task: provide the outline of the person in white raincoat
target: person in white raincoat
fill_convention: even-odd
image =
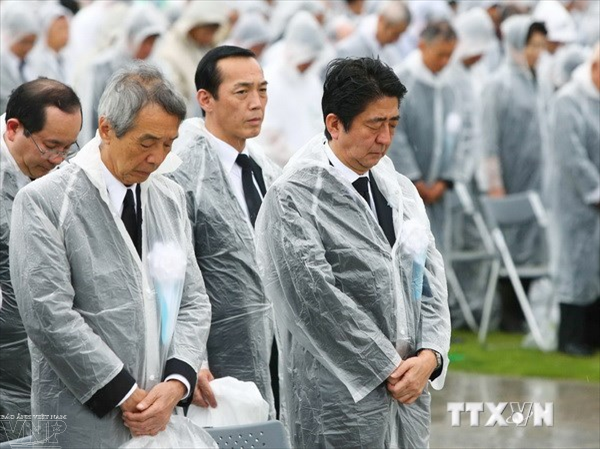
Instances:
[[[395,135],[389,155],[398,171],[413,181],[426,205],[432,228],[438,246],[443,252],[444,244],[444,203],[446,191],[452,188],[453,182],[462,179],[462,157],[458,143],[461,136],[462,126],[458,100],[455,96],[452,86],[447,83],[441,73],[448,63],[457,43],[456,33],[450,24],[445,21],[428,23],[421,35],[419,49],[410,54],[402,64],[395,68],[396,73],[409,92],[402,106],[403,118]]]
[[[322,96],[322,82],[317,73],[312,68],[324,48],[325,40],[324,32],[313,15],[306,11],[299,11],[291,20],[283,38],[283,58],[273,62],[265,68],[265,77],[269,83],[269,100],[261,133],[256,139],[265,149],[266,154],[280,166],[284,166],[292,155],[307,141],[322,128],[322,122],[319,104]],[[289,119],[293,116],[294,120]]]
[[[183,164],[169,176],[182,186],[186,194],[197,260],[202,272],[212,307],[212,322],[207,347],[208,362],[200,372],[194,403],[203,407],[216,405],[209,383],[213,379],[229,376],[255,383],[266,401],[270,404],[272,417],[275,412],[269,365],[273,340],[272,306],[265,296],[256,261],[253,225],[256,216],[245,195],[244,168],[235,161],[241,154],[250,157],[255,192],[262,197],[281,171],[265,154],[246,140],[259,134],[267,100],[266,82],[261,68],[251,51],[236,46],[221,46],[209,51],[199,63],[196,75],[199,103],[205,114],[205,122],[199,117],[188,119],[180,126],[180,135],[174,144],[174,152],[183,160]]]
[[[43,415],[59,415],[65,418],[52,423],[53,441],[63,448],[118,447],[135,435],[156,435],[166,427],[175,405],[191,403],[197,370],[203,360],[210,322],[210,305],[194,255],[184,193],[178,185],[162,176],[181,162],[168,152],[186,112],[183,100],[155,67],[139,64],[115,74],[100,101],[99,135],[87,144],[70,163],[20,190],[15,199],[12,218],[10,245],[11,276],[17,302],[30,343],[32,363],[32,405],[34,442],[49,437]]]
[[[9,242],[13,202],[18,191],[30,182],[45,175],[64,160],[71,145],[75,142],[82,124],[81,105],[79,99],[71,88],[57,81],[45,79],[40,79],[21,84],[10,97],[7,106],[7,112],[0,117],[0,286],[3,292],[4,303],[0,313],[0,415],[6,416],[31,415],[31,363],[26,334],[15,298],[10,276],[9,253]],[[31,428],[22,420],[6,420],[0,433],[0,441],[15,439],[29,434]]]
[[[22,83],[32,80],[35,76],[28,62],[28,56],[35,44],[39,31],[39,23],[35,14],[30,5],[22,2],[12,1],[4,1],[0,10],[0,31],[1,35],[0,44],[0,115],[5,112],[8,99],[12,91]]]
[[[426,383],[432,378],[434,387],[441,388],[447,371],[450,327],[443,259],[435,247],[423,203],[411,181],[396,172],[390,158],[384,157],[398,121],[400,101],[406,91],[391,68],[372,58],[334,60],[329,67],[324,87],[323,106],[327,136],[317,135],[295,154],[266,195],[256,225],[259,266],[268,299],[273,300],[282,372],[282,417],[290,434],[293,447],[412,447],[428,447],[430,418],[430,397]]]
[[[378,5],[377,14],[364,17],[358,24],[356,30],[349,36],[336,44],[336,57],[378,57],[387,64],[394,65],[400,62],[400,51],[395,45],[410,24],[411,20],[410,10],[404,2],[387,0]]]
[[[502,29],[505,47],[505,59],[502,65],[486,82],[482,91],[482,118],[485,128],[483,136],[483,170],[488,195],[496,197],[529,191],[542,192],[542,161],[548,156],[544,106],[544,99],[540,92],[536,69],[539,58],[546,45],[546,30],[544,25],[527,15],[513,15],[502,23]],[[548,250],[543,232],[533,218],[531,222],[504,227],[503,231],[511,256],[517,265],[546,263]],[[499,284],[503,307],[501,328],[508,331],[522,331],[524,320],[510,281],[502,278]],[[523,287],[528,291],[533,278],[522,278]]]
[[[188,2],[184,7],[179,18],[171,27],[162,40],[156,51],[156,61],[175,85],[179,93],[185,98],[188,111],[188,117],[194,117],[199,115],[200,111],[195,98],[196,93],[194,79],[195,70],[200,59],[212,48],[218,44],[216,40],[218,31],[227,24],[227,2],[210,0]]]
[[[551,210],[558,229],[558,259],[555,273],[558,299],[561,309],[561,318],[559,330],[559,351],[577,355],[589,355],[600,345],[599,331],[600,327],[599,309],[600,305],[600,43],[585,63],[575,70],[571,81],[560,90],[554,100],[552,118],[552,145],[556,188]]]
[[[119,38],[116,44],[96,56],[85,70],[85,74],[75,85],[76,91],[80,94],[84,110],[84,126],[82,130],[81,138],[85,142],[93,138],[98,127],[98,108],[100,98],[113,74],[120,69],[135,60],[147,60],[152,53],[155,43],[159,36],[166,31],[166,20],[156,8],[148,4],[138,4],[130,7],[127,11],[127,15]]]
[[[36,76],[42,76],[60,81],[64,83],[68,83],[67,76],[67,67],[65,67],[65,57],[64,50],[69,41],[69,30],[72,14],[68,9],[56,2],[47,2],[40,8],[41,28],[40,35],[36,45],[29,56],[32,70]]]

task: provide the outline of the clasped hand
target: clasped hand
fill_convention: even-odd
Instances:
[[[155,436],[161,431],[165,430],[175,406],[182,398],[186,390],[185,386],[180,382],[176,380],[162,382],[155,386],[148,392],[142,389],[138,388],[121,406],[125,426],[129,428],[133,436],[141,436],[146,435]]]
[[[420,396],[436,366],[436,361],[435,356],[431,351],[425,350],[420,353],[418,357],[413,357],[403,360],[393,373],[387,378],[387,388],[394,399],[404,404],[412,404]]]

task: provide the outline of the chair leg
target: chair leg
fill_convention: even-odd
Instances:
[[[465,295],[459,282],[455,272],[450,263],[446,263],[446,274],[449,285],[453,290],[461,310],[470,329],[474,332],[478,332],[478,327],[467,300]]]
[[[497,285],[500,268],[500,264],[499,260],[493,260],[490,272],[490,283],[489,281],[485,297],[481,323],[479,333],[479,342],[482,346],[486,342],[488,330],[492,309],[495,291]]]

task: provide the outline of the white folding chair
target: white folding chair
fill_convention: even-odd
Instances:
[[[220,449],[262,448],[267,449],[290,449],[291,447],[283,424],[275,419],[267,422],[235,426],[204,428],[217,443]]]
[[[444,248],[441,248],[445,263],[446,275],[449,287],[454,293],[462,313],[467,324],[473,332],[477,332],[478,326],[474,317],[463,289],[453,266],[454,262],[492,262],[497,261],[498,257],[490,234],[481,213],[476,206],[465,183],[455,182],[453,192],[448,197],[445,202]],[[453,215],[456,207],[460,208],[465,217],[473,221],[482,243],[482,247],[471,250],[453,248]],[[494,295],[497,281],[497,274],[494,274],[492,265],[487,284],[484,302]]]
[[[486,196],[481,197],[482,206],[491,231],[493,241],[499,253],[502,267],[498,261],[492,268],[496,277],[508,277],[512,285],[532,335],[539,348],[544,348],[542,336],[538,325],[532,311],[528,297],[519,278],[537,278],[550,275],[550,270],[547,262],[539,265],[515,265],[502,231],[501,227],[504,226],[535,222],[540,228],[547,241],[547,227],[548,221],[545,209],[538,194],[532,191],[522,193],[509,195],[501,198],[493,198]],[[479,340],[481,344],[485,343],[487,335],[493,300],[493,295],[486,298],[479,334]]]

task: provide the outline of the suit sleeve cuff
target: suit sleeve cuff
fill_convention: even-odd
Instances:
[[[121,402],[131,391],[136,384],[135,379],[123,368],[115,377],[93,395],[85,404],[97,417],[102,418],[121,403]]]
[[[181,376],[186,380],[188,385],[184,384],[184,385],[189,386],[188,395],[178,403],[178,406],[185,407],[190,406],[193,396],[192,392],[193,392],[195,388],[197,380],[197,371],[187,363],[175,358],[167,360],[163,377],[164,381],[174,375]]]
[[[181,375],[179,374],[173,374],[166,377],[164,381],[166,382],[170,380],[177,380],[183,384],[186,388],[186,393],[182,399],[182,401],[185,401],[188,397],[190,393],[190,385],[187,379]]]

